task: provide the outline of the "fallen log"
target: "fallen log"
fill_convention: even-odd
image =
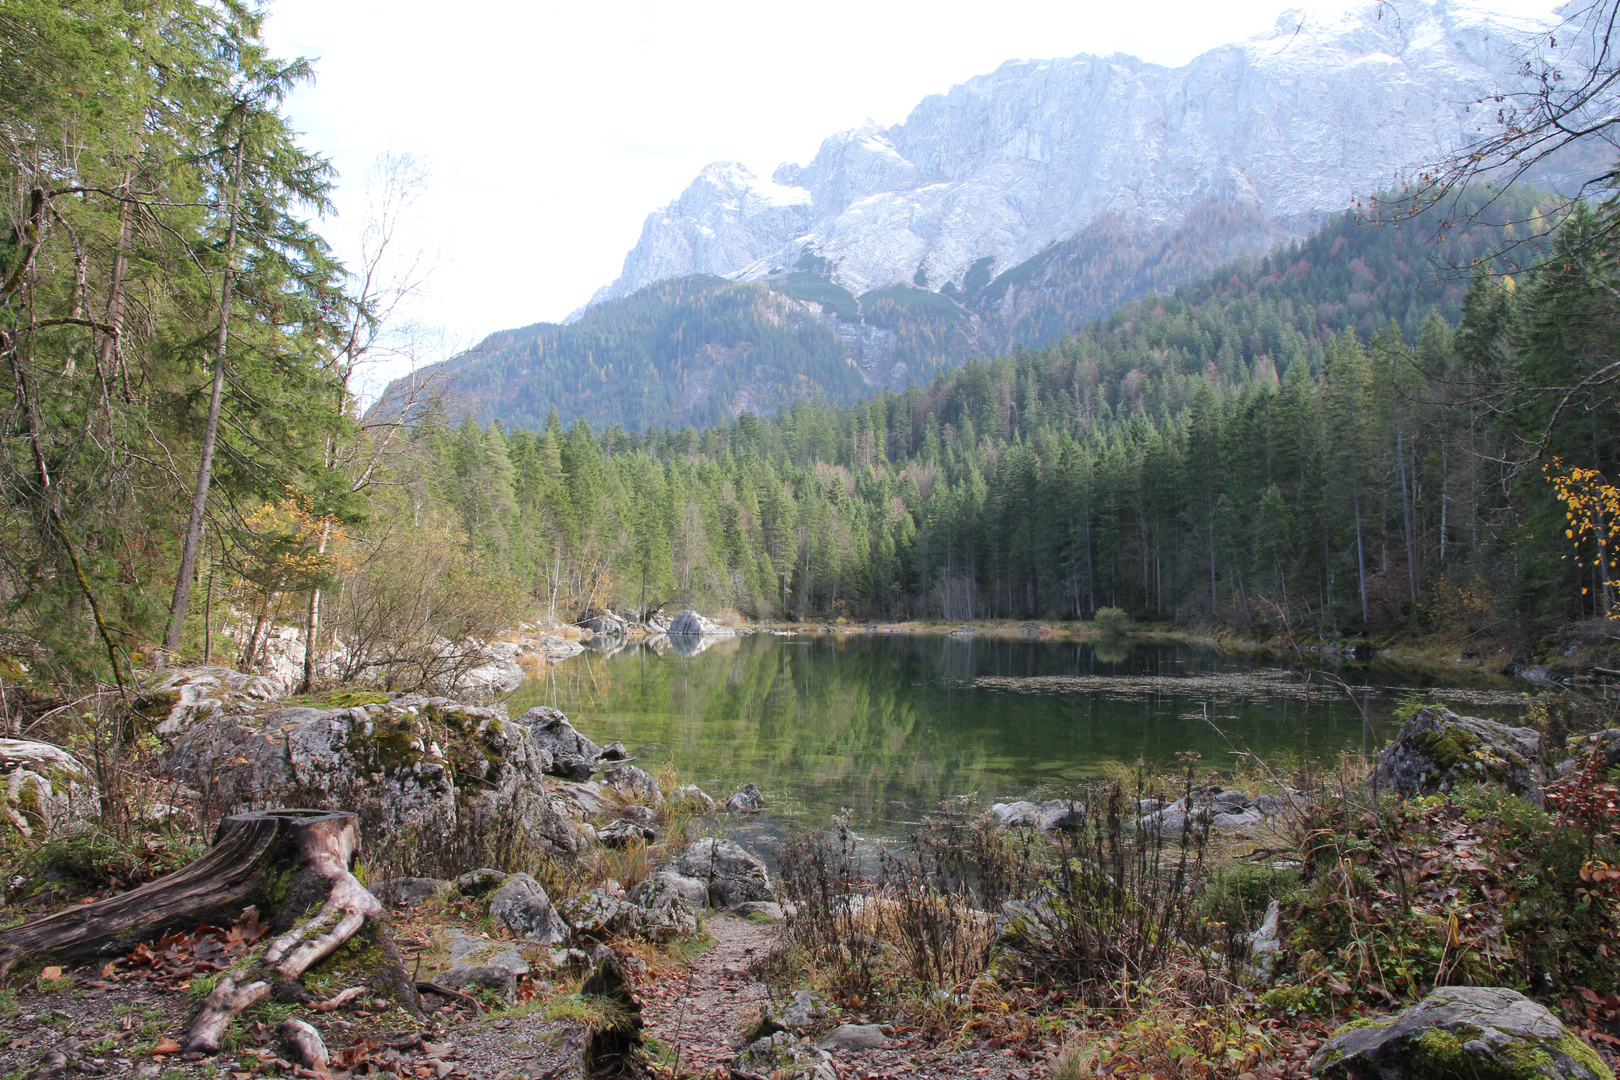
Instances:
[[[236,814],[222,821],[211,850],[184,869],[122,895],[65,910],[0,932],[0,979],[22,963],[44,958],[83,960],[121,954],[141,940],[179,926],[228,921],[249,903],[272,916],[274,939],[222,972],[189,1027],[186,1050],[214,1054],[231,1020],[245,1009],[272,999],[307,1001],[313,999],[296,980],[364,929],[372,938],[380,959],[373,983],[378,992],[390,994],[415,1016],[421,1016],[420,1000],[382,919],[382,906],[349,870],[360,841],[357,818],[348,812],[286,809]]]

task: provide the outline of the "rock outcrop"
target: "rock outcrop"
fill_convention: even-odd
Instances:
[[[1544,1007],[1508,988],[1448,987],[1434,991],[1420,1003],[1382,1021],[1363,1021],[1341,1029],[1318,1050],[1310,1063],[1313,1074],[1332,1080],[1377,1077],[1381,1080],[1424,1080],[1431,1077],[1563,1078],[1567,1080],[1614,1080],[1599,1058]]]
[[[69,832],[99,812],[97,792],[89,770],[71,753],[51,744],[10,738],[0,740],[0,830],[15,830],[25,838],[37,841],[55,838]]]
[[[1454,790],[1459,785],[1491,784],[1539,804],[1547,778],[1541,734],[1530,728],[1516,728],[1490,720],[1461,716],[1439,706],[1420,709],[1378,755],[1373,781],[1376,786],[1408,798]]]
[[[404,695],[386,702],[336,709],[288,707],[257,714],[222,715],[196,724],[175,740],[164,762],[169,772],[228,807],[291,805],[355,810],[368,833],[409,831],[450,843],[503,833],[566,857],[578,852],[581,838],[552,801],[543,778],[552,760],[521,725],[507,718],[503,707],[472,707],[444,698]]]
[[[676,615],[665,632],[672,638],[679,637],[731,638],[736,636],[736,631],[732,628],[712,621],[692,610],[683,610]]]

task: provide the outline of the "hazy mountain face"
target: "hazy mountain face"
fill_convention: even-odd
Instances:
[[[675,202],[650,215],[619,279],[599,291],[592,303],[629,294],[657,280],[702,273],[747,280],[780,275],[811,255],[834,282],[856,296],[893,284],[971,291],[975,274],[987,281],[1092,227],[1140,238],[1165,234],[1201,208],[1224,203],[1245,207],[1239,247],[1264,249],[1280,235],[1300,235],[1358,195],[1375,194],[1477,137],[1495,121],[1495,110],[1470,103],[1515,84],[1525,40],[1540,27],[1442,0],[1393,0],[1327,20],[1286,11],[1270,33],[1209,51],[1181,68],[1164,68],[1124,55],[1013,62],[921,102],[904,123],[885,130],[873,125],[829,137],[809,165],[782,165],[768,181],[733,163],[710,164]]]

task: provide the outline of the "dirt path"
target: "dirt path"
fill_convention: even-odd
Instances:
[[[768,1000],[768,990],[753,971],[771,947],[775,927],[718,913],[707,920],[706,929],[715,944],[688,964],[642,990],[644,1030],[678,1055],[680,1076],[703,1077],[728,1064],[743,1046],[750,1029],[757,1023]]]

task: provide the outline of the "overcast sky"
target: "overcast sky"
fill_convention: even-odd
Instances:
[[[332,158],[340,173],[336,218],[322,228],[345,255],[364,216],[362,190],[367,167],[386,151],[420,159],[431,179],[405,240],[422,251],[433,272],[409,311],[416,321],[446,332],[439,348],[470,345],[490,331],[561,318],[616,276],[648,212],[672,200],[710,160],[735,160],[766,176],[782,161],[808,162],[824,137],[872,118],[884,125],[900,122],[920,99],[1012,59],[1126,52],[1156,63],[1179,66],[1204,50],[1272,27],[1288,0],[1163,0],[1150,4],[1027,0],[903,3],[886,0],[826,0],[804,5],[752,0],[538,0],[434,0],[273,0],[266,31],[274,50],[315,59],[318,80],[292,97],[288,111],[310,147]],[[1500,0],[1491,7],[1544,11],[1539,0]]]

